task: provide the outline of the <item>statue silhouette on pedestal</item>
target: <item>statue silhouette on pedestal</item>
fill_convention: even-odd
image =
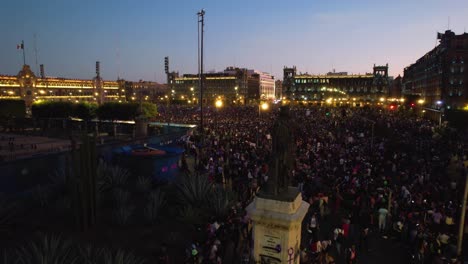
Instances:
[[[267,182],[266,187],[263,191],[263,196],[274,197],[281,196],[281,194],[287,194],[290,181],[290,175],[295,163],[294,152],[295,154],[295,143],[290,114],[289,107],[284,106],[280,108],[279,116],[274,125],[272,131],[272,159],[270,165],[271,168],[269,178]]]

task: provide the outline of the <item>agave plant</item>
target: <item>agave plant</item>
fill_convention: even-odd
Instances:
[[[45,186],[39,185],[33,189],[33,195],[34,201],[36,201],[39,205],[40,207],[44,208],[48,206],[50,201],[51,191],[51,190],[50,186]]]
[[[209,201],[208,199],[207,207],[208,211],[213,215],[219,218],[223,218],[227,216],[229,212],[230,207],[234,204],[236,200],[236,196],[234,192],[226,190],[220,187],[216,187],[211,193]]]
[[[159,215],[160,209],[165,205],[166,201],[164,193],[159,190],[155,190],[157,191],[154,191],[149,194],[147,204],[144,209],[144,214],[147,220],[147,221],[152,223],[156,220]]]
[[[187,175],[180,178],[180,180],[176,183],[176,187],[178,191],[178,197],[184,205],[190,205],[194,207],[200,207],[204,205],[207,201],[212,190],[213,186],[206,175]]]
[[[118,187],[122,187],[126,184],[129,177],[129,171],[120,167],[116,166],[109,165],[104,162],[100,162],[97,169],[98,185],[99,190],[101,191]]]
[[[150,190],[152,186],[152,179],[148,177],[144,176],[140,176],[137,178],[136,185],[136,189],[140,192],[146,192]]]
[[[103,264],[143,264],[147,262],[143,259],[136,256],[131,252],[130,252],[125,251],[120,249],[116,251],[106,250],[104,253]]]
[[[121,207],[125,206],[128,202],[130,195],[131,194],[127,191],[119,188],[113,191],[113,198],[116,207]]]
[[[124,186],[126,183],[129,177],[129,171],[120,167],[114,166],[116,167],[112,167],[110,171],[109,184],[114,187],[120,186]]]
[[[189,205],[182,208],[182,209],[179,213],[179,219],[184,222],[188,224],[195,225],[199,225],[204,223],[204,216],[203,211],[199,208],[195,208]]]
[[[113,210],[113,217],[116,223],[117,224],[121,226],[127,225],[133,213],[134,209],[134,207],[127,206],[123,206],[121,207]]]
[[[103,256],[105,252],[105,249],[96,247],[95,246],[87,245],[87,246],[79,248],[80,257],[81,259],[81,263],[86,264],[98,264],[102,263]]]
[[[2,229],[7,226],[11,224],[17,212],[16,204],[8,201],[7,200],[4,196],[0,194],[0,228]]]
[[[16,263],[21,264],[60,264],[67,263],[71,264],[78,263],[79,257],[69,240],[63,240],[60,236],[48,235],[41,235],[39,238],[32,241],[28,244],[17,249],[15,258],[17,259]]]

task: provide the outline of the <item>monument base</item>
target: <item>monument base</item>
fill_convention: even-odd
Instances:
[[[300,259],[301,227],[302,221],[306,214],[310,205],[302,200],[302,197],[295,187],[289,187],[288,194],[295,193],[295,198],[291,200],[278,197],[280,199],[275,199],[275,197],[255,197],[255,200],[247,207],[247,211],[253,222],[253,236],[254,246],[253,257],[256,263],[262,263],[281,264],[285,263],[292,264],[300,264]]]

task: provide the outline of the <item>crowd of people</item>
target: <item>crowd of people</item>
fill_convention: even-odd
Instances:
[[[301,247],[301,263],[358,263],[376,250],[376,243],[370,243],[370,238],[390,241],[407,254],[408,261],[415,263],[460,263],[457,254],[457,244],[459,220],[464,184],[466,176],[467,136],[444,126],[439,126],[408,111],[388,110],[384,108],[350,108],[304,107],[291,107],[291,116],[296,143],[295,166],[291,172],[292,180],[291,185],[298,187],[304,200],[310,204],[309,211],[304,220]],[[190,137],[186,142],[187,154],[196,161],[192,168],[185,163],[183,170],[192,173],[206,173],[216,184],[229,185],[238,195],[238,201],[227,219],[214,219],[208,225],[209,241],[192,241],[188,249],[188,261],[194,263],[248,263],[251,252],[251,223],[244,209],[268,180],[271,154],[271,128],[276,118],[277,109],[273,107],[267,112],[262,112],[256,107],[243,106],[219,109],[209,108],[204,109],[204,134]],[[199,123],[199,109],[195,107],[172,106],[159,110],[165,120],[175,123]]]

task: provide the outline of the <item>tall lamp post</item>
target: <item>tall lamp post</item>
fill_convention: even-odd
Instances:
[[[259,138],[259,131],[260,123],[261,111],[267,111],[269,108],[269,104],[266,102],[264,102],[259,104],[258,112],[259,122],[257,128],[256,147],[257,146],[258,148]]]
[[[222,109],[223,103],[224,102],[220,99],[218,99],[217,101],[216,99],[215,105],[216,109],[215,122],[215,127],[217,130],[218,126],[218,112],[221,107]]]
[[[204,29],[204,18],[205,12],[203,8],[202,10],[197,13],[198,17],[198,42],[199,46],[198,48],[199,62],[198,60],[199,66],[199,76],[200,98],[200,130],[203,141],[203,131],[204,133],[203,126],[203,78],[203,51]]]

